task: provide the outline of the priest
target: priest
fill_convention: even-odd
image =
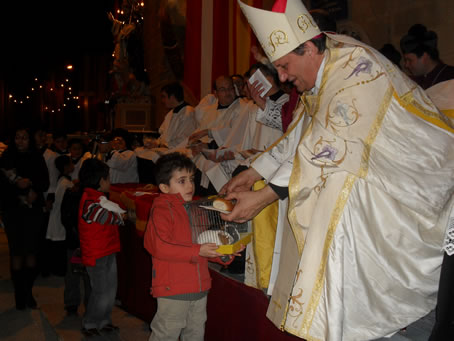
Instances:
[[[281,82],[290,81],[303,94],[295,110],[294,120],[281,141],[257,159],[247,171],[241,173],[224,187],[228,199],[236,199],[237,203],[231,214],[222,216],[227,220],[244,221],[252,218],[263,208],[279,198],[289,197],[288,210],[283,210],[288,226],[283,231],[280,261],[267,315],[278,328],[308,340],[367,340],[390,335],[425,315],[434,308],[442,253],[441,249],[449,218],[453,213],[454,169],[454,130],[450,122],[433,104],[426,93],[376,50],[349,37],[321,32],[300,0],[279,0],[270,12],[239,3],[268,57],[278,71]],[[244,191],[255,181],[265,177],[269,185],[256,192]]]

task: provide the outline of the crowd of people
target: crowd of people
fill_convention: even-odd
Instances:
[[[205,259],[218,257],[215,244],[196,245],[191,242],[182,203],[194,197],[220,193],[237,202],[231,214],[222,215],[224,220],[242,222],[254,219],[268,205],[279,202],[270,284],[272,297],[268,317],[280,328],[305,339],[335,340],[370,339],[388,335],[422,317],[437,305],[437,320],[430,340],[448,340],[452,321],[454,232],[453,217],[454,164],[452,122],[437,108],[439,97],[429,94],[432,86],[454,79],[454,68],[440,61],[436,34],[417,23],[400,42],[407,77],[401,70],[395,49],[389,45],[381,50],[389,59],[370,47],[351,38],[334,34],[333,22],[318,11],[311,16],[300,2],[277,2],[271,11],[261,11],[239,3],[265,51],[254,51],[257,62],[243,75],[223,75],[215,79],[212,91],[194,107],[185,102],[182,84],[171,81],[161,89],[161,103],[169,110],[159,129],[159,137],[144,136],[140,142],[123,129],[114,129],[89,141],[54,131],[50,144],[46,129],[19,127],[7,145],[0,143],[1,218],[7,233],[16,306],[20,310],[38,307],[31,290],[37,274],[65,276],[64,309],[74,315],[84,302],[83,334],[89,336],[117,329],[110,317],[116,294],[116,254],[120,249],[118,226],[124,223],[125,212],[107,198],[110,184],[148,182],[158,186],[162,194],[153,206],[145,237],[145,247],[153,257],[152,294],[158,298],[158,313],[151,324],[153,341],[169,336],[202,341],[206,316],[206,296],[211,285]],[[250,190],[259,179],[267,183],[261,190]],[[272,36],[280,30],[286,34],[287,41]],[[189,316],[193,319],[184,327],[179,321]],[[169,315],[179,323],[168,324]],[[174,229],[183,237],[175,240]]]

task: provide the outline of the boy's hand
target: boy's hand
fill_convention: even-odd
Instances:
[[[221,256],[223,255],[215,251],[220,247],[214,243],[204,243],[206,244],[201,244],[199,255],[203,257],[212,258]]]

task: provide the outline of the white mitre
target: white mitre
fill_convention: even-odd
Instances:
[[[303,43],[319,35],[321,32],[317,25],[303,4],[301,0],[291,0],[277,1],[278,5],[284,4],[285,8],[285,12],[281,13],[274,11],[278,7],[284,7],[273,5],[273,11],[268,11],[252,7],[245,4],[238,0],[238,3],[252,28],[264,51],[271,62],[287,54]]]

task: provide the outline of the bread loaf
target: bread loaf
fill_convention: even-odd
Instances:
[[[232,202],[232,201],[221,198],[218,198],[213,201],[213,207],[220,210],[227,211],[232,211],[234,206]]]

